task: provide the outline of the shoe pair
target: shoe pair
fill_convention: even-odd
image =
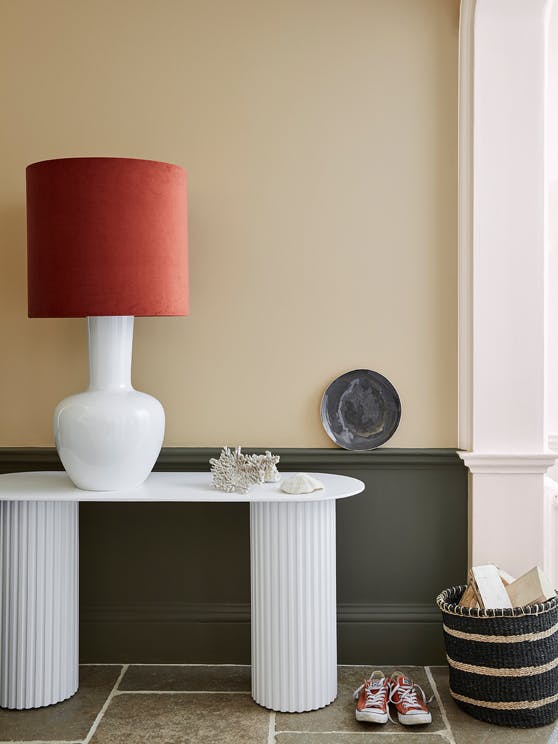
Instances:
[[[428,710],[426,697],[422,688],[411,679],[399,671],[394,672],[390,678],[386,677],[382,671],[376,670],[354,693],[354,698],[357,702],[355,713],[357,720],[374,723],[387,723],[388,719],[393,720],[389,714],[389,702],[393,703],[396,709],[399,722],[404,725],[430,724],[432,719],[431,714]]]

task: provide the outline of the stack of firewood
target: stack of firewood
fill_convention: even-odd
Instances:
[[[493,564],[488,564],[473,567],[469,573],[469,583],[459,602],[461,606],[472,608],[491,609],[521,607],[543,603],[557,595],[550,581],[538,565],[517,579]]]

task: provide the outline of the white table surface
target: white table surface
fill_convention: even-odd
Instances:
[[[0,500],[13,501],[69,501],[92,502],[282,502],[312,502],[345,498],[362,492],[364,488],[362,481],[351,477],[321,473],[310,473],[324,484],[324,489],[308,494],[291,495],[280,490],[280,482],[254,486],[245,494],[221,492],[211,485],[211,473],[175,472],[153,472],[139,488],[125,491],[87,491],[76,488],[63,471],[38,471],[25,473],[15,473],[0,475]],[[281,471],[281,480],[294,474]]]

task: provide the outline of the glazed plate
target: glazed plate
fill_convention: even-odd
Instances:
[[[348,372],[335,379],[324,392],[321,405],[321,419],[326,432],[335,443],[348,450],[365,451],[373,449],[385,443],[396,432],[401,416],[401,406],[399,396],[392,384],[382,375],[372,370],[361,369]]]

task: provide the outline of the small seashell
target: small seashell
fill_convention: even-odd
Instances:
[[[305,494],[324,488],[323,484],[317,479],[306,473],[297,473],[297,474],[286,479],[281,484],[281,490],[286,493],[293,494]]]

